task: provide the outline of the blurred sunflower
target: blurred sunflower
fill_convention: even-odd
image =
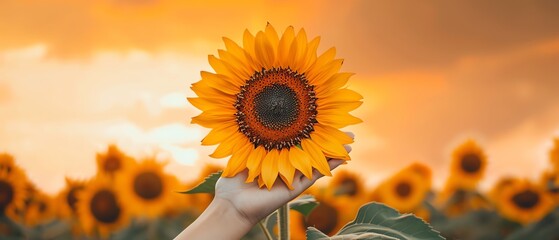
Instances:
[[[356,211],[351,211],[346,205],[351,202],[344,198],[338,198],[335,196],[328,194],[330,192],[321,190],[322,191],[315,191],[314,195],[319,204],[307,217],[295,211],[290,211],[290,229],[291,239],[306,239],[306,231],[308,227],[313,227],[330,236],[336,233],[355,216]]]
[[[333,194],[337,196],[347,196],[353,198],[357,200],[359,199],[363,199],[366,194],[365,188],[363,184],[364,184],[364,179],[360,176],[350,171],[343,169],[341,169],[336,172],[336,175],[332,179],[329,184],[329,190],[333,191]]]
[[[3,171],[10,173],[12,170],[15,164],[15,163],[12,156],[10,154],[4,153],[0,153],[0,172]]]
[[[467,190],[472,190],[476,188],[478,183],[484,175],[487,163],[487,158],[483,150],[474,140],[467,140],[466,142],[456,148],[453,152],[452,157],[450,179],[457,187]]]
[[[417,173],[422,176],[423,180],[423,181],[427,181],[427,185],[431,187],[432,185],[432,172],[429,166],[426,165],[420,162],[413,162],[408,166],[401,171],[411,171]]]
[[[147,159],[139,163],[134,164],[127,169],[117,180],[118,190],[122,192],[122,198],[129,208],[131,213],[137,215],[143,215],[151,217],[155,217],[164,212],[166,209],[174,200],[173,195],[176,194],[177,188],[176,182],[173,177],[163,172],[164,164],[156,162],[155,159]]]
[[[502,216],[510,220],[525,224],[531,223],[540,219],[552,210],[554,205],[550,196],[542,189],[537,185],[526,180],[518,180],[508,185],[504,186],[499,197],[498,209]]]
[[[540,185],[553,199],[556,204],[559,204],[559,173],[557,173],[553,171],[546,171],[542,173],[540,180]]]
[[[19,175],[10,174],[6,171],[0,171],[0,212],[7,215],[14,220],[19,220],[17,215],[19,209],[24,209],[27,192],[25,188],[26,184],[25,180]]]
[[[46,222],[55,218],[56,208],[55,203],[53,198],[45,193],[38,191],[33,194],[33,195],[24,212],[24,221],[25,225],[30,226],[34,226],[38,224],[46,223]]]
[[[467,212],[480,209],[489,209],[491,206],[491,204],[485,196],[474,190],[466,190],[458,186],[452,181],[447,180],[447,182],[443,188],[443,190],[438,194],[435,202],[439,207],[447,216],[452,217],[459,216]]]
[[[554,141],[554,145],[552,149],[550,150],[549,154],[549,158],[551,163],[553,167],[553,171],[557,173],[559,173],[559,138],[555,138]]]
[[[119,149],[116,145],[109,145],[106,153],[98,153],[96,158],[97,160],[97,166],[98,170],[97,173],[101,175],[108,175],[112,177],[117,173],[125,170],[130,165],[134,163],[134,159],[126,155],[122,152]]]
[[[373,200],[384,203],[404,213],[409,213],[420,207],[430,189],[428,182],[424,180],[424,177],[412,169],[410,168],[406,168],[381,183],[375,190],[373,194]]]
[[[76,205],[78,217],[85,232],[90,235],[95,236],[107,237],[110,233],[119,229],[127,225],[129,221],[128,204],[122,201],[119,191],[117,191],[111,180],[107,179],[107,177],[98,177],[93,180],[89,181],[84,189],[78,192],[78,198]]]
[[[500,196],[503,189],[509,185],[513,184],[514,182],[520,180],[516,178],[511,176],[504,176],[499,179],[494,185],[491,189],[488,194],[488,196],[494,204],[497,204]]]
[[[70,219],[75,217],[76,211],[76,206],[78,193],[85,188],[85,181],[74,180],[67,177],[65,178],[66,184],[64,190],[60,191],[56,198],[56,202],[57,206],[56,208],[58,217],[62,219]]]
[[[247,182],[253,182],[257,177],[261,185],[270,189],[279,176],[290,189],[296,169],[306,176],[311,179],[313,167],[326,176],[331,176],[327,158],[351,160],[343,145],[352,143],[353,139],[337,129],[363,121],[347,113],[361,106],[361,95],[344,87],[353,73],[338,73],[343,63],[343,59],[335,59],[335,48],[331,48],[317,58],[317,50],[320,38],[315,38],[309,42],[303,28],[296,34],[293,27],[288,27],[280,37],[270,23],[254,36],[246,30],[244,34],[242,47],[228,38],[224,38],[226,50],[218,50],[219,58],[209,55],[209,63],[217,73],[201,72],[202,80],[192,85],[192,89],[199,98],[188,98],[191,104],[203,111],[200,115],[192,118],[192,123],[213,129],[202,141],[202,145],[219,145],[211,156],[218,159],[232,155],[223,173],[223,177],[232,177],[248,167]]]

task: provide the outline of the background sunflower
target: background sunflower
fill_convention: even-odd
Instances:
[[[387,179],[378,185],[372,196],[372,200],[384,203],[395,208],[401,212],[406,213],[412,212],[420,207],[430,190],[429,181],[420,173],[411,168],[405,168]]]
[[[25,200],[27,197],[27,192],[25,188],[26,184],[25,179],[21,175],[17,174],[9,173],[6,171],[0,171],[0,211],[10,217],[14,220],[19,220],[19,211],[25,207]]]
[[[466,190],[474,190],[477,186],[478,183],[484,176],[487,163],[487,158],[483,150],[475,141],[470,139],[457,147],[452,154],[451,166],[449,179],[446,183],[452,184],[459,188]]]
[[[134,159],[131,157],[125,154],[115,145],[109,145],[105,153],[98,153],[96,158],[97,160],[97,173],[103,175],[107,175],[114,178],[114,175],[127,169],[130,165],[134,163]]]
[[[539,186],[527,180],[517,180],[503,187],[502,191],[498,197],[499,201],[497,210],[506,218],[522,224],[527,224],[538,220],[551,211],[554,206],[554,204],[548,193]]]
[[[187,99],[203,113],[191,119],[193,123],[212,129],[202,141],[202,145],[219,145],[211,156],[217,158],[231,156],[222,176],[231,177],[248,168],[247,182],[251,182],[258,178],[259,182],[270,189],[278,177],[290,188],[296,169],[310,179],[313,168],[325,175],[331,175],[326,158],[350,159],[343,145],[353,143],[352,139],[337,129],[362,121],[348,113],[358,107],[361,103],[362,96],[355,92],[344,87],[352,73],[338,73],[344,60],[335,58],[335,49],[331,48],[321,55],[317,56],[319,37],[308,42],[306,32],[302,29],[296,33],[293,27],[288,27],[281,37],[269,23],[265,29],[254,36],[248,30],[243,34],[243,47],[224,37],[226,50],[219,50],[219,58],[209,55],[209,62],[216,73],[201,72],[202,79],[190,87],[199,97]]]

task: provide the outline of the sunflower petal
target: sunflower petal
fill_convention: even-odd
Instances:
[[[243,140],[243,138],[246,138],[243,134],[239,133],[237,133],[226,139],[220,144],[217,147],[214,151],[210,156],[210,157],[215,158],[223,158],[228,156],[232,154],[235,147],[238,142]]]
[[[226,139],[237,132],[238,132],[238,127],[236,123],[234,122],[230,122],[232,123],[225,124],[222,126],[212,129],[208,134],[202,141],[202,145],[214,145],[224,141]]]
[[[326,139],[334,139],[338,141],[339,143],[344,144],[350,144],[354,142],[354,140],[349,136],[338,129],[327,125],[319,124],[315,124],[314,126],[315,130],[314,132],[319,135]]]
[[[189,102],[195,107],[203,111],[206,111],[216,109],[233,109],[234,107],[233,105],[234,101],[230,101],[223,99],[218,99],[198,98],[187,98],[188,103]]]
[[[235,95],[236,94],[240,91],[240,87],[239,86],[245,84],[237,78],[230,78],[224,75],[211,73],[205,71],[201,71],[201,76],[205,84],[206,84],[211,87],[219,90],[231,95]]]
[[[289,151],[291,150],[286,149],[282,149],[280,152],[279,156],[278,167],[279,173],[280,173],[289,189],[293,189],[292,185],[295,171],[295,169],[291,164],[289,160]]]
[[[239,151],[234,152],[232,156],[229,160],[226,167],[223,172],[222,175],[225,177],[232,177],[242,171],[246,168],[247,160],[247,159],[251,152],[253,147],[251,144],[246,144],[240,148]]]
[[[312,161],[309,155],[309,154],[297,147],[293,147],[289,149],[289,160],[293,166],[309,179],[313,178],[312,177],[312,168],[311,161]]]
[[[261,175],[266,186],[269,190],[270,190],[276,180],[278,176],[278,162],[279,154],[278,150],[274,149],[271,149],[266,155],[263,160],[262,164]]]
[[[248,158],[247,161],[247,167],[249,170],[248,176],[246,180],[247,184],[249,182],[253,182],[256,177],[261,174],[261,164],[266,153],[266,151],[263,146],[262,148],[261,146],[255,149]]]
[[[340,111],[349,112],[354,110],[363,104],[363,102],[361,101],[357,101],[355,102],[334,102],[318,106],[317,108],[318,112],[323,111],[331,110],[336,109],[334,110]]]
[[[265,34],[263,32],[259,32],[256,36],[255,48],[255,52],[257,59],[261,61],[260,62],[263,67],[267,69],[271,69],[273,65],[275,59],[275,55],[274,50],[270,42],[267,38]]]
[[[319,86],[324,84],[326,80],[327,80],[333,76],[333,75],[339,71],[342,66],[344,60],[342,59],[337,59],[330,62],[319,70],[316,75],[310,75],[309,77],[313,79],[312,84]]]
[[[277,47],[279,44],[279,39],[278,35],[276,31],[272,25],[268,23],[266,26],[265,30],[264,34],[265,32],[266,37],[269,41],[274,50],[274,55],[277,51]]]
[[[218,58],[213,55],[209,55],[208,57],[208,61],[209,63],[216,72],[216,73],[227,76],[231,79],[236,79],[236,81],[241,81],[242,83],[242,79],[248,79],[250,76],[246,73],[245,73],[234,67],[229,63]]]
[[[218,89],[213,88],[209,86],[205,83],[208,82],[203,80],[192,84],[191,89],[199,96],[204,96],[205,98],[226,99],[231,99],[234,101],[235,97],[234,95],[228,94]]]
[[[292,26],[288,26],[290,27],[287,27],[282,36],[279,42],[277,53],[277,59],[276,57],[277,63],[278,65],[286,69],[289,65],[289,58],[288,60],[290,48],[292,43],[295,38],[294,28]]]
[[[227,62],[229,67],[233,69],[231,70],[238,73],[243,75],[241,76],[250,76],[252,72],[246,62],[243,62],[243,61],[232,54],[224,50],[218,50],[218,54],[220,58],[222,61]]]
[[[302,29],[301,29],[292,43],[290,48],[288,60],[289,62],[289,66],[293,69],[301,72],[301,69],[305,63],[303,59],[305,54],[306,54],[307,48],[307,39],[306,32]]]
[[[313,77],[317,75],[322,68],[333,60],[336,54],[336,49],[337,48],[333,47],[326,51],[316,59],[316,60],[307,71],[307,75],[312,84],[315,84],[311,81],[311,77]]]
[[[303,139],[301,142],[302,147],[304,151],[305,151],[310,155],[311,163],[313,166],[315,168],[322,174],[326,176],[331,176],[331,172],[326,158],[319,146],[311,140],[309,139]]]
[[[327,125],[329,125],[336,128],[342,128],[351,125],[357,124],[363,122],[361,119],[354,116],[346,112],[341,112],[341,113],[337,111],[325,110],[327,111],[322,111],[317,115],[316,120],[320,123]]]
[[[257,70],[259,70],[253,60],[249,53],[242,48],[236,43],[230,39],[225,37],[223,38],[227,51],[228,51],[239,59],[246,63],[248,68],[252,73]]]
[[[363,96],[356,92],[352,90],[348,89],[341,89],[339,90],[338,90],[326,97],[320,98],[317,99],[317,105],[320,109],[320,106],[325,105],[332,103],[338,103],[355,102],[363,100]]]
[[[316,131],[315,130],[312,134],[311,132],[311,137],[312,141],[316,143],[322,150],[327,157],[345,160],[350,160],[348,153],[340,142],[336,139],[331,138],[329,139],[325,138],[320,132]]]
[[[317,98],[321,98],[325,97],[346,85],[350,77],[354,75],[354,73],[336,73],[331,77],[327,80],[326,80],[324,84],[318,85],[316,86]]]
[[[243,48],[249,55],[253,60],[256,60],[255,47],[255,39],[253,35],[247,29],[244,31],[243,38]],[[262,66],[256,66],[259,68]]]
[[[211,128],[219,126],[225,123],[231,122],[235,121],[235,112],[231,110],[223,109],[216,109],[218,110],[212,109],[214,110],[203,111],[200,115],[193,117],[192,118],[191,123],[196,124],[198,124],[205,127]]]
[[[307,52],[305,57],[306,61],[300,71],[302,72],[306,72],[315,62],[317,58],[317,55],[316,55],[319,43],[320,43],[320,37],[316,37],[308,43],[308,45]]]

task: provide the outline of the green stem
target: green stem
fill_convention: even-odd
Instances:
[[[259,221],[258,225],[259,225],[267,239],[268,240],[274,240],[272,236],[271,237],[271,233],[267,230],[265,225],[264,225],[263,221]]]
[[[289,210],[288,203],[278,209],[278,224],[279,236],[279,240],[289,240]]]

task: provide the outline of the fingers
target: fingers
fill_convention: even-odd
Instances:
[[[353,139],[355,138],[355,136],[353,132],[345,132],[347,135]]]

